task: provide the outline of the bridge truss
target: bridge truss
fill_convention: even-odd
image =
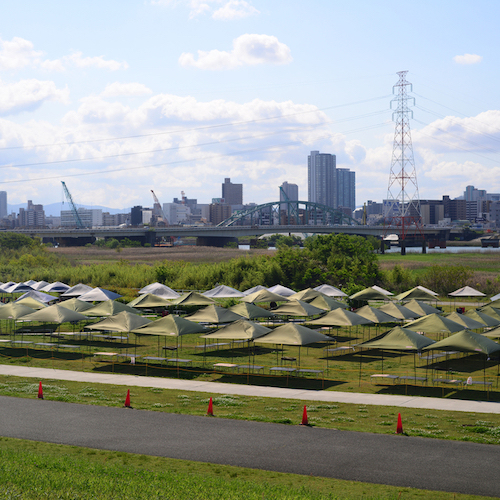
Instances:
[[[259,226],[267,225],[271,226],[276,225],[291,225],[295,226],[300,225],[308,226],[321,225],[360,225],[357,221],[340,210],[316,203],[305,201],[277,201],[267,203],[236,212],[230,217],[218,224],[217,227],[227,227],[236,225]]]

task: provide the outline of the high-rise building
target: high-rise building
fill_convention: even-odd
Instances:
[[[355,172],[351,172],[349,169],[343,168],[336,169],[337,177],[336,188],[337,194],[336,198],[337,202],[337,206],[334,208],[348,208],[352,211],[354,211],[356,207],[355,200]]]
[[[280,194],[280,201],[286,201],[287,199],[291,201],[299,201],[299,196],[298,185],[296,184],[288,183],[286,180],[280,187],[279,196]],[[283,203],[279,206],[281,210],[287,210],[288,203]]]
[[[230,178],[225,178],[224,182],[222,185],[222,198],[224,199],[224,203],[228,205],[243,205],[243,198],[242,194],[243,184],[235,184],[231,183]]]
[[[336,198],[336,156],[328,153],[319,153],[319,151],[312,151],[308,158],[308,201],[328,206],[333,208],[337,207]]]
[[[7,201],[7,192],[5,191],[0,191],[0,219],[6,218],[8,214]]]
[[[27,209],[20,208],[19,212],[18,221],[20,227],[36,227],[40,228],[44,227],[45,223],[45,213],[42,204],[33,204],[32,200],[28,200]]]

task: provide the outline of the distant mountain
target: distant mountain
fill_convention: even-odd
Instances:
[[[60,216],[61,210],[71,210],[70,204],[66,203],[59,202],[50,204],[44,206],[45,216],[52,216],[56,217]],[[109,212],[110,214],[125,213],[129,213],[131,209],[129,208],[118,209],[95,205],[91,206],[85,205],[77,205],[77,208],[96,209],[102,209],[103,212]],[[13,213],[11,212],[19,213],[19,208],[27,209],[27,203],[14,205],[8,204],[8,214]]]

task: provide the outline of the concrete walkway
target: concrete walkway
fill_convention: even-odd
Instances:
[[[9,365],[0,365],[0,374],[39,379],[46,379],[131,386],[205,392],[211,394],[225,394],[302,400],[307,401],[335,402],[368,405],[379,405],[406,408],[414,408],[483,413],[493,413],[500,414],[500,403],[440,398],[355,393],[328,391],[318,391],[260,386],[184,380],[116,374],[72,371]]]

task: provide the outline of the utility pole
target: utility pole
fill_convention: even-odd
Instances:
[[[395,124],[395,129],[392,158],[389,179],[387,199],[384,205],[384,214],[385,224],[390,228],[395,228],[400,240],[402,254],[405,254],[405,239],[409,230],[420,231],[421,223],[421,216],[419,195],[409,120],[413,117],[413,113],[409,108],[410,104],[414,106],[415,98],[407,96],[412,90],[412,84],[406,80],[407,71],[397,72],[400,80],[393,87],[393,93],[396,97],[391,101],[391,109],[395,109],[392,117]]]

